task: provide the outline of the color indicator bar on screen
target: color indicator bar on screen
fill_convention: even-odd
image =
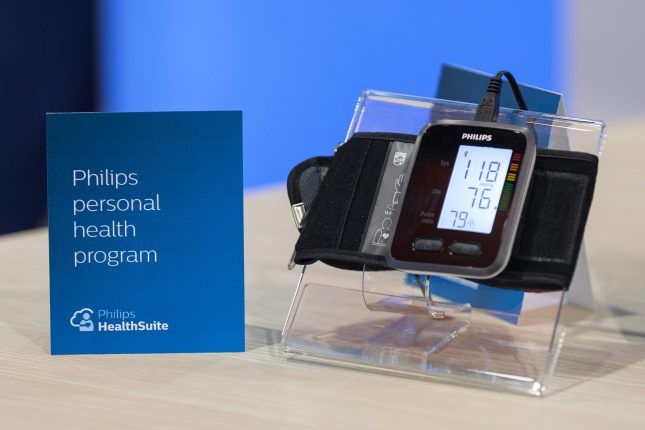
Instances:
[[[517,178],[517,175],[518,174],[509,172],[506,179],[508,183],[509,182],[515,182]]]
[[[512,195],[512,193],[514,185],[513,183],[506,183],[503,188],[499,206],[499,210],[502,211],[507,211],[509,206]]]
[[[519,162],[521,159],[521,153],[514,153],[512,157],[512,161],[517,162]]]

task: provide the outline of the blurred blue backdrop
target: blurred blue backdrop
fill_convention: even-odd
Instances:
[[[561,20],[562,6],[553,0],[539,2],[495,1],[378,1],[374,2],[329,0],[325,2],[285,1],[110,0],[101,2],[99,10],[100,109],[106,111],[243,109],[244,113],[244,137],[245,187],[251,187],[284,181],[292,165],[309,156],[330,154],[344,136],[358,96],[366,88],[430,96],[434,96],[440,65],[446,61],[494,73],[501,68],[513,71],[521,82],[560,91]]]

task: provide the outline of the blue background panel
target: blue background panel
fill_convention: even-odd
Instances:
[[[430,96],[435,94],[441,64],[445,62],[459,64],[493,73],[499,69],[510,69],[523,83],[559,90],[557,61],[560,45],[557,39],[560,9],[554,0],[540,2],[492,1],[443,2],[422,0],[361,2],[355,1],[298,2],[165,0],[145,1],[111,0],[100,3],[100,48],[101,106],[106,111],[238,109],[244,110],[244,178],[246,187],[284,181],[291,166],[308,156],[329,154],[344,137],[358,95],[366,88]]]

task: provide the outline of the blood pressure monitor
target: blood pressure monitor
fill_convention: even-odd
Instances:
[[[554,291],[568,288],[572,279],[593,195],[598,163],[597,156],[585,153],[536,148],[534,133],[527,128],[485,121],[440,120],[431,122],[419,135],[378,132],[359,132],[338,146],[332,156],[313,157],[296,165],[289,174],[287,189],[293,216],[300,234],[290,264],[312,264],[318,261],[340,269],[364,271],[401,269],[409,272],[454,275],[470,279],[483,279],[488,286],[529,291]]]
[[[492,278],[504,269],[509,260],[536,157],[536,146],[533,132],[524,127],[504,124],[454,120],[444,120],[431,123],[419,134],[409,166],[406,183],[402,193],[402,204],[394,223],[392,240],[386,254],[387,263],[394,268],[417,273],[438,273],[473,278]]]
[[[384,132],[357,132],[337,147],[332,156],[314,157],[297,164],[289,173],[287,188],[293,216],[300,234],[289,264],[290,269],[296,264],[308,265],[319,261],[340,269],[369,271],[397,269],[414,273],[450,275],[485,281],[488,286],[527,291],[550,291],[568,289],[573,277],[593,196],[598,166],[598,157],[588,153],[541,148],[537,149],[534,131],[525,127],[498,123],[502,78],[506,77],[521,111],[528,109],[515,78],[506,70],[492,76],[472,120],[432,120],[418,135]]]

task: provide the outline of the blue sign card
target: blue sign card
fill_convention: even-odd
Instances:
[[[244,351],[243,207],[242,162],[242,114],[238,111],[222,112],[80,113],[47,115],[48,204],[49,212],[51,337],[51,354],[210,352]]]

